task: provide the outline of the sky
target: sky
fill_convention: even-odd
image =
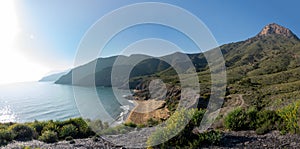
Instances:
[[[105,15],[121,7],[135,3],[148,2],[158,2],[170,4],[183,8],[200,19],[207,27],[220,45],[233,42],[244,40],[256,35],[265,25],[275,22],[292,30],[296,35],[300,36],[298,9],[300,2],[297,0],[287,0],[283,1],[275,0],[271,1],[251,0],[244,1],[236,0],[220,1],[222,0],[212,0],[208,1],[200,0],[160,0],[152,1],[130,0],[45,0],[28,0],[24,1],[10,0],[1,0],[0,5],[0,19],[2,20],[0,24],[0,65],[1,71],[0,84],[27,81],[34,81],[49,73],[64,70],[73,67],[73,63],[76,56],[78,46],[81,40],[90,27]],[[134,47],[138,53],[140,47],[148,50],[155,49],[159,52],[171,54],[172,50],[162,50],[172,45],[180,47],[184,52],[191,53],[196,53],[200,50],[185,34],[167,26],[152,24],[141,24],[126,29],[115,35],[105,47],[99,57],[105,57],[118,54],[123,50],[129,47]],[[115,22],[125,21],[121,19]],[[175,13],[173,17],[177,17]],[[156,42],[160,44],[154,44]]]

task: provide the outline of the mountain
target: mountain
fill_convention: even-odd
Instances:
[[[53,82],[57,80],[63,76],[63,75],[67,74],[67,71],[63,71],[65,72],[61,72],[48,75],[40,79],[39,82]]]
[[[288,104],[300,98],[300,39],[288,29],[279,25],[273,23],[264,27],[256,36],[240,42],[227,44],[220,47],[224,55],[226,61],[228,85],[228,95],[233,94],[242,94],[247,105],[255,106],[261,108],[265,108],[276,109]]]
[[[285,37],[298,39],[298,37],[290,30],[286,28],[275,23],[271,23],[271,24],[266,25],[257,36],[258,36],[262,37],[260,36],[276,35],[276,34],[278,35],[285,36]]]
[[[255,36],[243,41],[227,44],[220,46],[221,51],[223,54],[227,71],[227,78],[228,82],[227,89],[227,95],[238,94],[243,95],[246,104],[256,106],[263,108],[279,108],[295,100],[300,97],[300,40],[292,31],[275,23],[272,23],[267,25]],[[146,89],[149,81],[154,78],[159,78],[168,83],[176,85],[180,83],[176,72],[171,65],[174,66],[189,62],[184,59],[184,55],[187,55],[194,65],[199,76],[199,80],[201,88],[200,92],[202,96],[210,94],[210,71],[203,53],[188,54],[178,53],[169,55],[158,58],[143,55],[119,56],[122,60],[121,64],[114,66],[120,73],[124,70],[133,66],[134,62],[144,58],[149,58],[141,62],[136,65],[131,72],[129,84],[131,88]],[[111,73],[113,64],[118,56],[106,58],[100,58],[87,64],[83,65],[72,70],[67,74],[58,79],[55,83],[68,84],[72,84],[72,74],[73,71],[78,71],[82,73],[77,82],[73,82],[76,85],[93,85],[92,81],[88,78],[95,78],[96,85],[103,86],[111,86]],[[128,83],[125,78],[114,78],[119,86]],[[86,70],[90,70],[92,65],[96,66],[95,74],[85,74]],[[213,53],[215,49],[206,52],[206,54]],[[169,60],[170,64],[165,63]]]
[[[77,67],[73,69],[67,74],[58,79],[55,83],[60,84],[69,84],[87,86],[95,85],[98,86],[111,86],[111,76],[113,68],[117,68],[116,71],[124,71],[129,69],[134,66],[137,61],[142,61],[135,66],[131,72],[130,76],[133,77],[153,74],[159,71],[165,70],[171,66],[165,62],[155,58],[148,56],[144,55],[140,55],[132,55],[128,57],[126,56],[116,56],[105,58],[99,58],[87,64]],[[115,77],[115,81],[120,83],[116,85],[118,85],[126,83],[126,79],[116,78]],[[72,80],[72,73],[78,74],[76,79]],[[119,64],[115,64],[116,61]],[[94,70],[95,74],[92,73]]]

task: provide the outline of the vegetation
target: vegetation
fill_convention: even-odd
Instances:
[[[87,137],[95,135],[95,134],[90,128],[86,122],[81,118],[74,118],[64,121],[51,121],[53,120],[41,122],[37,121],[22,124],[14,123],[8,123],[0,124],[0,145],[4,145],[13,140],[20,140],[25,141],[33,139],[38,139],[45,142],[50,143],[55,142],[59,140],[63,140],[71,137],[72,138],[87,138]],[[102,122],[100,123],[105,126],[108,124],[102,124]]]
[[[15,124],[13,125],[8,128],[14,135],[14,139],[17,140],[31,140],[34,136],[34,130],[30,127],[24,124]]]
[[[182,109],[177,111],[166,121],[166,127],[161,127],[150,136],[147,142],[148,146],[155,146],[159,148],[197,148],[204,145],[216,144],[220,141],[221,137],[221,133],[217,131],[209,131],[201,133],[193,133],[193,131],[199,126],[205,111],[203,110],[195,110],[197,109],[186,110]]]
[[[2,129],[0,129],[0,146],[3,145],[5,145],[9,142],[13,140],[14,136],[12,132],[8,130]]]
[[[255,130],[259,134],[263,134],[268,132],[269,131],[280,128],[279,127],[279,125],[282,120],[278,114],[274,111],[267,110],[259,111],[258,110],[254,108],[246,109],[237,108],[237,109],[229,113],[225,118],[225,127],[228,129],[237,131],[242,130]]]
[[[283,133],[300,133],[300,115],[299,111],[300,101],[295,101],[300,98],[300,41],[296,38],[288,38],[284,36],[276,35],[270,35],[263,37],[257,36],[241,42],[227,44],[220,47],[221,51],[224,56],[228,79],[228,86],[226,89],[226,95],[231,95],[235,94],[242,95],[247,107],[241,107],[234,110],[227,115],[224,120],[224,124],[225,128],[233,131],[248,130],[255,130],[257,134],[263,134],[273,130],[279,130]],[[159,59],[151,58],[140,63],[135,66],[130,76],[129,84],[131,88],[135,88],[141,90],[146,90],[149,83],[152,79],[157,78],[162,79],[169,89],[165,99],[167,107],[172,114],[163,127],[159,127],[157,131],[153,133],[147,142],[149,146],[156,146],[159,148],[197,148],[209,144],[217,144],[221,137],[221,133],[217,131],[210,131],[199,133],[196,128],[200,123],[204,114],[205,110],[176,110],[181,96],[180,82],[176,72],[170,65]],[[0,125],[0,146],[15,139],[28,140],[33,138],[37,138],[45,142],[54,142],[63,139],[73,141],[73,138],[83,138],[95,135],[94,131],[98,134],[115,134],[126,133],[132,130],[147,126],[151,127],[156,125],[160,122],[153,119],[149,119],[146,125],[137,125],[133,123],[127,123],[119,125],[115,127],[109,128],[108,123],[104,123],[100,120],[92,121],[88,121],[90,128],[83,119],[77,118],[61,122],[55,121],[40,122],[36,121],[31,123],[19,124],[15,124],[9,123]],[[197,54],[187,54],[194,65],[197,72],[201,88],[200,93],[201,97],[199,103],[198,108],[206,108],[206,104],[212,93],[210,92],[211,84],[211,73],[207,62],[203,53]],[[96,78],[96,85],[105,86],[111,86],[111,71],[116,57],[100,58],[95,61],[96,65],[96,74],[86,74],[87,77],[92,76]],[[72,71],[79,69],[87,68],[94,63],[88,63],[71,71],[66,75],[60,78],[56,83],[68,84],[72,83]],[[181,54],[175,53],[164,57],[164,59],[176,60]],[[124,57],[124,63],[133,59],[140,59],[139,55],[133,55],[128,58]],[[146,91],[139,95],[146,100],[150,97],[149,92]],[[86,85],[85,77],[78,81],[78,85]],[[117,69],[121,71],[129,67],[120,65]],[[118,83],[124,85],[124,80],[118,80]]]
[[[78,132],[78,131],[77,127],[72,124],[67,124],[69,125],[65,125],[59,130],[61,130],[60,132],[60,136],[61,138],[72,137],[76,137],[76,136]]]
[[[285,107],[285,108],[279,110],[278,112],[279,116],[283,119],[282,128],[282,132],[284,133],[288,132],[295,133],[300,133],[300,124],[299,126],[300,118],[299,111],[300,101],[298,101],[294,103]]]
[[[225,127],[228,129],[237,131],[242,130],[256,130],[257,135],[258,134],[263,134],[268,132],[272,130],[279,130],[283,133],[300,133],[300,128],[299,124],[300,120],[299,110],[300,101],[297,101],[283,108],[276,111],[274,110],[262,110],[258,111],[256,108],[244,109],[238,108],[228,114],[225,118]]]
[[[58,137],[56,132],[49,130],[46,131],[45,130],[39,138],[39,140],[40,140],[47,143],[53,143],[58,141]]]

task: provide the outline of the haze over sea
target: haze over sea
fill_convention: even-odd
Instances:
[[[0,86],[0,122],[25,122],[37,120],[41,121],[46,120],[64,120],[75,117],[82,117],[77,107],[75,99],[73,92],[73,87],[77,87],[76,91],[80,94],[83,94],[86,99],[86,105],[81,108],[80,111],[84,110],[89,111],[94,110],[89,108],[89,104],[94,104],[89,102],[93,96],[93,89],[90,87],[81,87],[77,86],[63,85],[55,84],[51,82],[28,82],[24,83],[18,83]],[[99,99],[105,109],[99,110],[103,112],[99,112],[96,114],[85,115],[84,119],[85,118],[96,119],[100,119],[104,121],[109,121],[108,116],[103,115],[105,110],[109,115],[115,119],[123,112],[124,107],[118,101],[114,95],[111,88],[98,87],[96,88],[98,95]],[[117,95],[118,99],[124,104],[128,104],[127,100],[122,97],[124,95],[121,89]]]

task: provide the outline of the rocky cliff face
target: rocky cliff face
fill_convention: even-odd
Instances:
[[[271,23],[271,24],[266,25],[257,36],[264,36],[273,35],[275,34],[284,36],[290,38],[296,38],[298,39],[296,35],[290,30],[286,28],[275,23]]]

